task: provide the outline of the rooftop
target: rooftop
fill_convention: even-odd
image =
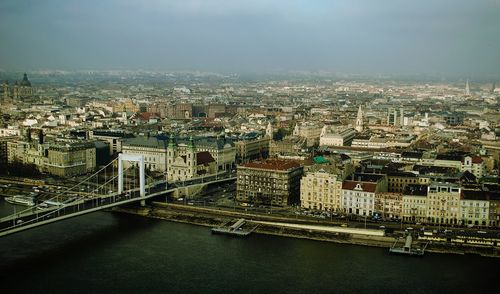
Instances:
[[[205,165],[216,161],[208,151],[197,152],[197,165]]]
[[[465,200],[488,200],[488,196],[486,192],[485,191],[477,190],[462,190],[461,193],[461,198]]]
[[[438,154],[436,157],[437,160],[444,160],[457,161],[461,161],[463,159],[463,155],[457,154]]]
[[[271,170],[277,170],[284,171],[293,169],[301,167],[301,165],[297,161],[280,159],[268,159],[264,161],[255,161],[240,165],[240,167],[253,168]]]
[[[123,142],[123,146],[130,146],[145,147],[150,148],[167,149],[168,143],[168,138],[164,137],[144,136],[137,136],[139,137],[129,138],[124,140]]]
[[[427,185],[423,185],[409,184],[411,185],[406,185],[403,193],[404,195],[423,196],[427,196],[428,191],[428,187]]]
[[[377,184],[373,183],[362,182],[354,181],[344,181],[342,185],[342,189],[349,190],[356,190],[357,185],[359,185],[363,191],[368,192],[375,192],[376,190]]]
[[[329,160],[326,159],[322,156],[317,156],[313,158],[314,163],[319,164],[329,163]]]
[[[422,158],[423,154],[422,152],[418,151],[405,151],[401,153],[401,157],[404,158],[413,158],[418,159]]]
[[[356,180],[364,182],[377,182],[384,178],[387,175],[383,174],[376,174],[360,173],[356,173],[353,175],[354,179],[355,180]]]

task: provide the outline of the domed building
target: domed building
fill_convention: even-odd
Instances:
[[[2,96],[5,100],[10,99],[16,100],[20,100],[28,99],[33,97],[33,89],[31,83],[28,78],[26,73],[25,73],[22,81],[18,83],[17,80],[11,87],[8,81],[4,81],[1,88],[2,92]]]

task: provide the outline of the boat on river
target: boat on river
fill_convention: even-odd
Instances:
[[[5,198],[6,201],[12,204],[19,205],[30,206],[34,206],[35,204],[33,197],[26,196],[20,195],[16,195],[14,196]]]
[[[232,225],[228,227],[229,226],[222,226],[214,228],[211,229],[212,233],[217,234],[224,234],[243,237],[248,235],[254,230],[246,230],[242,228],[246,221],[245,219],[240,219],[237,221]]]
[[[404,246],[400,247],[395,246],[398,242],[398,239],[389,250],[390,253],[400,254],[414,256],[423,256],[425,252],[425,248],[427,247],[427,243],[423,248],[416,248],[412,245],[413,239],[411,234],[408,234],[406,237]]]

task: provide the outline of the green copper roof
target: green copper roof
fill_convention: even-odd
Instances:
[[[329,161],[322,156],[317,156],[313,158],[314,163],[318,164],[322,164],[329,163]]]
[[[168,147],[175,147],[174,139],[174,135],[172,134],[170,134],[169,138]]]
[[[192,136],[190,136],[188,146],[188,148],[193,149],[194,149],[195,145],[194,147],[194,141]]]

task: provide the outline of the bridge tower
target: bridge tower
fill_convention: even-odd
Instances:
[[[119,194],[123,193],[124,176],[123,171],[123,161],[133,162],[137,162],[139,166],[139,176],[140,194],[141,198],[145,196],[145,170],[144,159],[143,155],[122,154],[120,153],[118,159],[118,192]]]

